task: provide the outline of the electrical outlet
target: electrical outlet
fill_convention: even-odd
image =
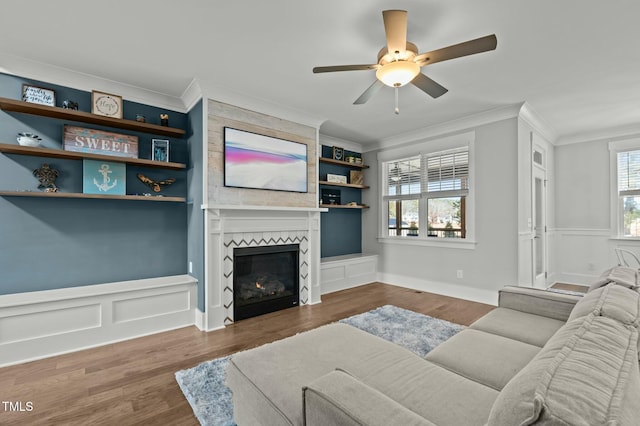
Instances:
[[[462,279],[463,277],[463,270],[457,270],[457,277],[458,279]]]
[[[191,261],[189,261],[188,267],[189,273],[193,273],[193,262]]]

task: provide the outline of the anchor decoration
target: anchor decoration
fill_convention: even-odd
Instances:
[[[98,189],[98,190],[103,192],[107,192],[117,186],[117,179],[114,179],[113,183],[111,183],[111,179],[109,175],[112,173],[108,164],[102,164],[98,171],[103,177],[102,183],[99,183],[95,177],[93,178],[93,182]]]
[[[126,195],[126,165],[122,163],[117,162],[97,161],[95,160],[83,159],[83,193],[88,194],[115,195]]]

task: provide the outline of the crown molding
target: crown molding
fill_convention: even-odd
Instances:
[[[103,78],[98,76],[80,72],[65,68],[31,60],[26,58],[0,53],[0,72],[25,78],[41,81],[85,91],[100,90],[109,93],[115,93],[127,100],[160,108],[183,113],[188,111],[180,98]]]
[[[563,136],[559,138],[555,145],[559,146],[564,145],[569,145],[579,143],[596,141],[601,140],[609,140],[623,138],[640,135],[640,124],[634,124],[634,125],[609,128]]]
[[[400,145],[407,144],[422,139],[431,138],[457,132],[503,120],[518,117],[522,104],[514,104],[481,112],[446,122],[414,130],[390,137],[381,139],[378,141],[364,146],[364,152],[375,151],[381,149],[385,149]]]
[[[522,119],[535,129],[541,136],[553,145],[557,145],[558,136],[557,132],[533,109],[529,103],[523,102],[520,107],[519,116]]]
[[[306,112],[292,108],[266,100],[235,91],[229,89],[213,82],[197,78],[193,80],[190,86],[198,86],[201,93],[201,97],[256,112],[304,125],[317,129],[326,119],[306,113]]]

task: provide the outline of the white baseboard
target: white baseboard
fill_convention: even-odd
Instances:
[[[498,290],[491,290],[447,283],[424,280],[411,277],[384,273],[378,273],[378,281],[387,284],[448,296],[497,306],[498,302]]]
[[[354,287],[373,282],[377,280],[377,255],[358,254],[350,255],[322,258],[320,267],[321,285],[321,293],[325,294]]]
[[[192,325],[196,322],[196,279],[188,275],[172,276],[16,294],[0,295],[0,367],[48,357]]]

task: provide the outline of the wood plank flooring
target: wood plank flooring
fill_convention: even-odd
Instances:
[[[201,362],[274,341],[384,305],[390,304],[457,323],[467,325],[491,310],[493,306],[377,283],[324,295],[321,304],[293,308],[241,321],[220,330],[207,333],[200,331],[194,326],[69,354],[0,369],[0,425],[157,425],[199,425],[175,380],[174,373],[178,370],[192,367]],[[20,402],[25,410],[27,401],[32,403],[32,411],[11,412],[6,402]]]

